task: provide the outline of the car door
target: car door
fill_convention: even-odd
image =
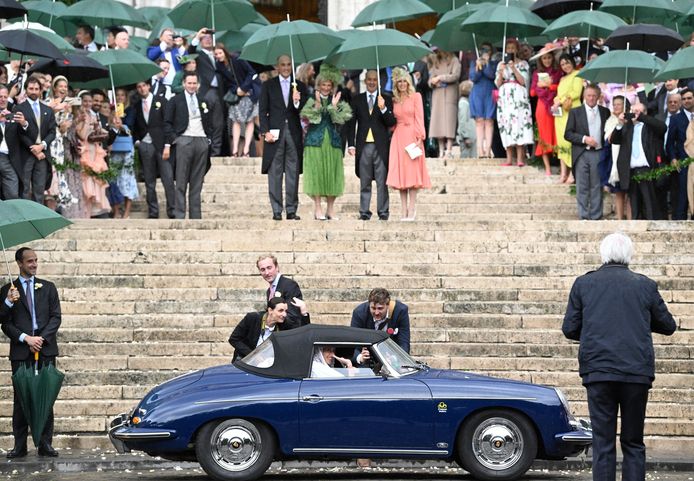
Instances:
[[[384,450],[433,450],[433,417],[436,410],[428,387],[412,376],[385,378],[374,376],[369,378],[307,379],[302,381],[299,394],[299,423],[300,439],[298,452],[318,452],[326,450],[330,452],[361,452],[366,454]]]

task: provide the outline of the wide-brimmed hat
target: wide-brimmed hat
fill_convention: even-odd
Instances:
[[[183,55],[178,57],[179,64],[183,65],[184,64],[196,59],[198,56],[198,54],[193,53],[191,54]]]
[[[545,44],[545,45],[539,52],[532,56],[529,60],[534,60],[538,59],[547,53],[551,53],[564,48],[564,42],[550,42]]]

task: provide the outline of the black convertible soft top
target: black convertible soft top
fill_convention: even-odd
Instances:
[[[264,368],[249,365],[239,359],[233,364],[246,372],[276,378],[284,378],[301,379],[309,377],[315,344],[330,345],[349,344],[369,346],[388,339],[388,334],[382,331],[348,327],[310,324],[296,329],[276,332],[269,337],[274,349],[274,362],[272,366]]]

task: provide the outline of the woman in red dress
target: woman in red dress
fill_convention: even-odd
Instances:
[[[423,106],[421,95],[414,90],[412,79],[407,71],[401,68],[396,68],[391,72],[394,85],[393,96],[393,111],[397,122],[392,137],[389,155],[389,167],[387,179],[387,185],[400,191],[400,196],[402,207],[401,221],[414,221],[416,214],[416,198],[418,190],[424,188],[430,188],[431,184],[424,154],[425,150],[423,142],[426,136],[424,123]],[[420,148],[421,154],[412,158],[407,149],[411,151],[414,146]]]
[[[546,175],[551,176],[550,163],[550,157],[553,153],[557,143],[556,138],[554,117],[551,111],[553,102],[562,73],[558,67],[554,51],[560,48],[560,46],[549,43],[534,57],[538,59],[537,67],[532,76],[530,95],[538,98],[535,114],[538,136],[535,152],[535,156],[542,156]]]

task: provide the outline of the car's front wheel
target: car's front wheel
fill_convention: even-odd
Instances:
[[[531,423],[522,415],[512,411],[500,410],[490,410],[474,414],[465,422],[458,436],[457,447],[461,465],[477,479],[482,480],[511,480],[519,478],[529,469],[537,453],[537,435]]]
[[[251,422],[243,419],[229,419],[207,423],[197,434],[195,450],[198,461],[206,473],[214,479],[221,481],[247,481],[256,479],[262,476],[273,461],[276,442],[273,432],[264,424]]]

